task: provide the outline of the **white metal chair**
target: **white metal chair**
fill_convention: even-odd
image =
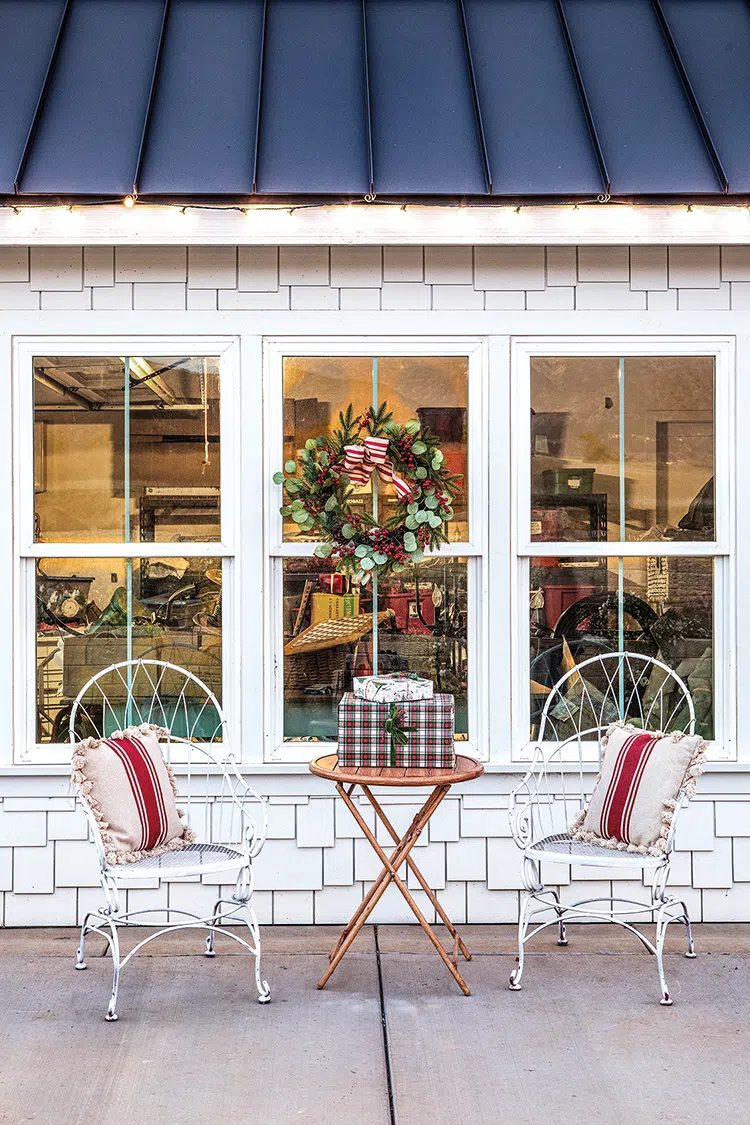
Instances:
[[[90,679],[79,692],[70,714],[70,740],[72,744],[88,736],[105,737],[128,726],[151,722],[171,732],[161,746],[177,777],[179,805],[201,841],[126,865],[108,865],[95,817],[83,794],[78,795],[87,817],[99,859],[104,905],[84,917],[75,968],[85,970],[85,938],[91,932],[106,938],[113,962],[113,987],[105,1019],[115,1021],[120,971],[144,945],[166,932],[192,928],[208,930],[204,955],[213,958],[215,933],[223,933],[243,946],[255,958],[255,978],[260,1004],[269,1003],[270,990],[260,971],[261,945],[259,926],[251,901],[254,885],[254,861],[266,840],[267,804],[243,779],[227,741],[226,720],[215,694],[191,672],[164,661],[141,659],[113,664]],[[120,892],[144,877],[185,878],[238,869],[232,897],[223,898],[218,887],[214,908],[208,915],[180,909],[127,910],[121,905]],[[121,957],[118,929],[139,925],[158,927]],[[249,929],[249,941],[227,926],[241,923]],[[166,914],[166,923],[148,919],[156,913]]]
[[[538,742],[531,767],[509,798],[511,834],[523,854],[523,879],[525,890],[520,906],[517,965],[510,975],[510,990],[520,990],[526,943],[546,927],[559,926],[558,945],[568,945],[566,922],[580,920],[613,922],[632,932],[657,959],[663,1006],[672,1004],[664,974],[663,951],[668,923],[683,921],[687,935],[687,958],[695,956],[688,906],[666,890],[678,813],[687,801],[681,792],[663,856],[643,855],[571,839],[567,828],[587,802],[595,778],[583,766],[601,762],[601,737],[611,722],[624,719],[648,730],[665,731],[681,729],[694,734],[695,712],[688,688],[676,673],[657,659],[621,652],[596,655],[568,671],[551,689],[541,717]],[[651,876],[651,894],[648,902],[611,896],[585,899],[564,905],[556,888],[543,885],[542,862],[618,869],[625,878],[648,871]],[[640,915],[643,921],[656,921],[656,931],[653,943],[631,923]]]

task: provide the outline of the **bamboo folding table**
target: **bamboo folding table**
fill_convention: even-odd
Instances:
[[[312,760],[309,768],[313,774],[333,781],[339,794],[383,864],[383,868],[340,936],[329,958],[330,964],[317,986],[323,988],[352,944],[363,925],[391,882],[395,883],[431,942],[465,995],[471,994],[458,969],[459,951],[468,962],[471,956],[461,937],[412,857],[412,850],[423,830],[453,785],[471,780],[483,774],[483,766],[474,759],[458,755],[454,770],[438,768],[370,767],[341,767],[334,753]],[[431,787],[431,792],[401,838],[371,791],[377,787]],[[452,954],[446,951],[398,872],[405,862],[453,939]],[[354,800],[353,793],[359,787],[396,846],[389,856],[382,848]]]

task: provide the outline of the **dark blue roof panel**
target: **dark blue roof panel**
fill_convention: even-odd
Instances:
[[[22,159],[27,137],[32,124],[65,6],[64,0],[26,0],[25,4],[17,0],[0,0],[0,193],[8,194],[13,192],[17,172]]]
[[[366,15],[375,183],[379,192],[405,194],[481,194],[489,190],[482,158],[458,3],[454,0],[366,0]]]
[[[152,109],[148,125],[138,190],[144,193],[173,195],[212,194],[242,195],[252,192],[255,174],[258,104],[263,36],[264,6],[262,0],[170,0],[157,69]],[[133,0],[118,0],[129,5]]]
[[[721,190],[694,116],[655,13],[651,0],[563,0],[563,7],[610,176],[613,194],[646,194],[701,193]]]
[[[370,168],[362,0],[286,0],[268,6],[265,41],[257,190],[264,193],[295,193],[304,179],[306,192],[364,194],[370,191]]]
[[[750,192],[750,8],[745,0],[662,0],[663,9],[696,96],[728,177],[730,190],[736,192]]]
[[[148,197],[363,196],[372,190],[381,197],[448,196],[591,196],[607,190],[622,196],[693,196],[750,190],[750,4],[745,0],[0,0],[0,194],[118,197],[133,189]]]
[[[126,193],[132,190],[165,0],[87,0],[83,3],[72,4],[60,39],[59,52],[20,186],[24,193]]]
[[[532,181],[538,194],[597,193],[604,189],[574,73],[554,0],[465,0],[468,29],[494,192],[505,194],[523,194]]]

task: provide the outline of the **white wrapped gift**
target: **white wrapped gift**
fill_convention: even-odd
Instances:
[[[433,699],[433,681],[418,677],[417,673],[397,672],[395,673],[353,678],[353,692],[358,697],[372,702],[385,703],[413,700]]]

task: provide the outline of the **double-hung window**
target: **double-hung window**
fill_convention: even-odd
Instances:
[[[435,681],[436,688],[456,696],[456,738],[484,757],[488,751],[484,735],[483,554],[487,513],[484,450],[484,412],[485,348],[476,341],[340,339],[268,342],[266,349],[266,479],[270,485],[266,530],[271,616],[266,634],[267,702],[267,758],[279,761],[306,761],[316,752],[310,742],[336,743],[337,706],[343,692],[351,689],[352,676],[381,671],[413,670]],[[283,490],[270,483],[274,472],[299,455],[307,440],[331,433],[350,404],[357,415],[384,401],[398,423],[414,420],[438,437],[448,468],[463,481],[448,528],[449,543],[401,573],[380,581],[375,589],[333,575],[332,561],[315,557],[315,539],[279,513]],[[353,489],[350,506],[385,523],[395,512],[397,493],[374,475],[367,485]]]
[[[554,340],[516,341],[513,351],[517,398],[515,430],[518,615],[515,658],[521,681],[514,703],[515,745],[525,757],[538,734],[540,717],[551,686],[567,669],[601,653],[624,650],[659,659],[679,674],[689,687],[696,708],[697,731],[713,744],[716,756],[733,757],[734,733],[730,722],[733,678],[731,412],[730,346],[713,341],[619,340]],[[594,701],[607,693],[594,665],[585,686]],[[686,725],[688,713],[672,716],[673,729]],[[572,680],[568,695],[583,689]],[[647,694],[659,685],[643,685]]]
[[[207,683],[231,713],[235,701],[233,645],[224,643],[224,623],[231,621],[235,531],[232,432],[236,347],[225,340],[128,340],[19,342],[15,355],[15,426],[17,604],[16,661],[20,691],[14,714],[16,746],[21,760],[67,761],[71,704],[90,676],[113,664],[142,656],[186,667]],[[187,697],[184,721],[199,738],[201,732]]]

